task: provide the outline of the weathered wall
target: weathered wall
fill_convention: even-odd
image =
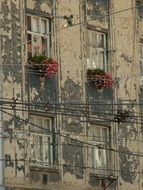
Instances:
[[[108,23],[109,19],[103,17],[108,14],[109,4],[104,0],[88,1],[80,0],[57,0],[55,10],[54,1],[50,0],[16,0],[1,0],[2,12],[2,34],[1,43],[3,47],[2,59],[3,73],[0,77],[3,82],[3,98],[8,98],[17,97],[21,101],[27,100],[33,103],[50,102],[58,102],[68,104],[64,111],[74,106],[70,103],[78,103],[80,105],[86,102],[93,101],[102,101],[111,102],[115,97],[114,101],[120,104],[119,109],[130,109],[121,105],[124,102],[130,103],[130,100],[138,100],[139,82],[138,78],[132,78],[134,74],[139,73],[138,48],[137,49],[139,37],[142,35],[142,20],[140,23],[140,32],[138,35],[139,26],[135,16],[135,9],[111,15],[110,20],[112,24]],[[5,184],[12,189],[30,188],[37,189],[80,189],[95,189],[99,190],[103,189],[102,185],[102,181],[93,175],[89,175],[91,172],[88,166],[90,166],[90,155],[84,147],[82,143],[78,143],[59,137],[58,157],[59,159],[59,170],[56,169],[50,170],[43,168],[30,167],[29,162],[30,157],[29,148],[30,136],[20,130],[26,130],[28,126],[17,118],[4,114],[4,127],[6,135],[10,137],[4,139],[5,155]],[[55,78],[47,80],[41,80],[26,67],[27,61],[27,50],[25,44],[19,47],[19,44],[25,42],[26,37],[25,30],[25,8],[39,14],[44,13],[55,14],[56,17],[52,19],[53,29],[56,30],[63,28],[52,36],[52,55],[60,64],[58,75]],[[132,155],[133,153],[141,150],[141,144],[137,141],[139,129],[134,123],[135,121],[128,118],[127,123],[123,123],[115,126],[113,137],[121,136],[120,141],[113,140],[117,143],[117,147],[119,151],[119,155],[117,152],[117,168],[118,183],[114,182],[109,189],[141,189],[143,178],[137,173],[142,171],[142,159]],[[86,51],[87,45],[86,26],[83,22],[86,21],[88,26],[101,31],[106,30],[109,36],[109,41],[113,51],[108,54],[111,61],[109,64],[109,69],[112,73],[114,80],[119,82],[114,84],[114,89],[100,92],[92,88],[86,88]],[[90,125],[82,121],[86,118],[69,115],[56,117],[58,122],[57,130],[66,135],[84,141],[88,142],[87,133]],[[118,0],[111,0],[110,13],[116,12],[130,7],[134,7],[135,1],[128,0],[123,4]],[[75,26],[65,28],[66,20],[62,17],[65,15],[69,16],[73,14],[73,22]],[[27,114],[23,111],[23,115],[13,107],[12,114],[22,117],[27,119]],[[45,185],[43,179],[46,174],[49,182]],[[132,117],[138,110],[135,106],[132,110]],[[12,51],[7,50],[14,46]],[[26,161],[19,161],[19,159],[25,159]],[[128,154],[122,153],[126,150]],[[76,114],[77,107],[74,108]],[[127,170],[131,170],[130,174]]]
[[[1,2],[1,8],[2,12],[1,28],[2,35],[1,39],[2,49],[2,67],[3,75],[1,75],[2,87],[2,96],[3,100],[12,100],[13,97],[17,98],[21,101],[23,101],[24,91],[24,76],[22,72],[24,67],[24,55],[22,51],[25,49],[25,44],[19,45],[24,42],[25,38],[25,26],[23,29],[24,17],[23,13],[24,7],[24,1],[9,1],[11,0],[5,1],[5,0]],[[17,160],[23,157],[24,149],[18,144],[18,140],[15,140],[12,138],[14,134],[14,130],[21,130],[22,126],[20,122],[15,117],[7,115],[8,114],[3,114],[3,119],[5,122],[3,123],[4,131],[9,138],[4,140],[4,159],[9,160],[5,164],[5,183],[7,183],[7,177],[13,181],[18,176],[24,177],[25,173],[25,166],[24,162],[18,162]],[[21,112],[16,111],[11,107],[12,110],[5,110],[16,116],[21,116]],[[17,161],[11,161],[11,159],[15,160]]]
[[[25,23],[26,9],[34,11],[52,13],[52,1],[20,1],[15,1],[5,0],[1,2],[2,14],[1,28],[2,34],[1,42],[2,44],[2,57],[3,79],[1,75],[1,79],[3,82],[2,86],[3,92],[3,97],[11,101],[13,97],[18,98],[19,102],[29,100],[34,103],[43,102],[48,102],[51,96],[55,101],[56,92],[55,79],[51,79],[47,82],[48,81],[40,81],[38,77],[34,76],[26,67],[27,63],[26,32]],[[17,111],[17,106],[16,108],[12,106],[8,112],[12,114],[11,116],[6,114],[3,115],[4,121],[4,136],[6,136],[4,139],[4,158],[6,159],[5,166],[5,185],[8,187],[33,187],[46,188],[47,184],[44,184],[43,179],[43,175],[47,174],[48,178],[48,187],[51,182],[55,184],[60,180],[60,176],[59,171],[54,170],[50,172],[39,168],[36,172],[34,168],[29,168],[30,150],[30,143],[29,145],[30,137],[23,131],[28,129],[26,123],[21,121],[18,117],[25,119],[29,118],[26,112]],[[27,161],[18,161],[21,159]]]
[[[82,28],[81,30],[82,25],[76,23],[81,22],[82,16],[82,5],[83,1],[79,0],[75,2],[76,1],[70,1],[62,0],[58,0],[57,3],[57,15],[63,16],[66,15],[68,16],[73,15],[73,22],[78,25],[68,28],[64,28],[66,21],[63,19],[59,19],[58,22],[57,28],[63,28],[57,35],[58,47],[60,51],[59,58],[60,56],[60,78],[59,82],[60,96],[60,100],[68,105],[68,108],[70,103],[77,103],[81,104],[84,100],[83,88],[84,88],[83,80],[82,76],[84,71],[84,63],[82,59],[82,46],[81,42],[82,34]],[[62,157],[63,161],[62,162],[65,166],[62,168],[63,172],[63,182],[68,185],[77,184],[83,185],[85,181],[84,182],[85,174],[85,170],[78,167],[73,167],[78,165],[84,166],[84,150],[82,146],[78,147],[78,143],[74,142],[70,142],[70,141],[64,138],[61,138],[62,150]],[[78,136],[84,132],[84,126],[81,125],[80,121],[80,117],[70,116],[63,116],[61,119],[61,127],[60,132],[66,134],[71,137],[82,139]],[[67,144],[71,143],[71,147]],[[76,112],[77,107],[74,111]],[[68,166],[69,163],[69,168]]]
[[[125,110],[131,110],[130,117],[125,122],[116,125],[116,129],[117,135],[121,137],[118,143],[119,153],[117,157],[119,164],[119,170],[124,171],[119,173],[118,183],[119,185],[118,189],[139,189],[141,184],[140,173],[139,175],[140,169],[140,157],[138,156],[138,152],[141,146],[140,142],[139,127],[136,123],[135,114],[136,116],[139,110],[137,105],[132,108],[132,102],[138,103],[139,83],[139,61],[138,57],[139,39],[139,24],[136,13],[136,9],[132,8],[135,6],[135,1],[128,0],[123,4],[119,1],[115,1],[113,0],[111,4],[113,12],[119,12],[111,16],[113,36],[114,36],[112,44],[115,51],[114,55],[112,54],[114,58],[113,68],[114,76],[117,82],[115,86],[115,98],[118,104],[118,109]],[[123,11],[121,13],[120,10],[126,9],[131,8],[127,11]],[[136,155],[132,155],[135,151]],[[124,153],[127,150],[128,154]]]

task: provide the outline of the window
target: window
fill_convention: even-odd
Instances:
[[[30,138],[31,136],[30,143],[30,149],[31,161],[34,163],[41,165],[46,165],[48,166],[52,164],[53,162],[53,147],[52,143],[53,141],[53,137],[52,133],[48,132],[48,130],[51,131],[52,131],[52,123],[51,118],[36,116],[31,116],[31,123],[32,123],[36,125],[40,126],[43,128],[47,129],[47,132],[44,130],[40,129],[35,126],[30,125]]]
[[[87,68],[90,69],[94,68],[98,68],[102,69],[106,71],[107,69],[107,43],[106,34],[101,32],[96,31],[87,29]]]
[[[109,128],[107,127],[100,127],[95,125],[91,125],[90,128],[90,144],[91,142],[94,146],[95,144],[94,149],[92,146],[91,151],[91,164],[94,173],[103,174],[107,174],[109,167],[109,150],[106,150],[110,148],[109,133]],[[100,148],[101,147],[103,148]]]
[[[140,60],[140,68],[141,76],[143,76],[143,43],[140,43],[140,56],[139,54]]]
[[[50,51],[49,42],[49,34],[50,30],[49,29],[49,19],[46,19],[41,17],[29,16],[28,14],[27,19],[27,38],[28,44],[27,42],[28,52],[28,58],[30,58],[35,55],[40,54],[42,54],[48,56]]]
[[[143,2],[142,0],[136,0],[136,4],[138,16],[141,18],[143,18],[143,6],[141,6]]]

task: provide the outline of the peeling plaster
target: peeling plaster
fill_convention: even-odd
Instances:
[[[84,167],[84,153],[83,148],[81,143],[78,143],[74,141],[73,142],[71,141],[65,140],[63,143],[63,158],[65,162],[64,169],[63,167],[64,171],[64,175],[68,172],[69,172],[73,175],[78,179],[83,179],[84,171],[85,170],[81,167]],[[69,144],[69,146],[66,145]],[[78,167],[75,166],[80,166]],[[71,143],[71,147],[70,145]],[[75,148],[76,146],[76,150]],[[71,167],[72,166],[74,167]]]
[[[97,18],[95,19],[102,21],[102,18],[98,16],[103,16],[107,15],[108,11],[108,0],[93,0],[95,1],[91,0],[87,0],[87,12],[88,16],[89,16],[93,19]]]
[[[79,102],[77,103],[81,102],[82,95],[81,94],[81,89],[80,85],[75,83],[72,79],[68,78],[65,82],[63,87],[62,90],[62,100],[65,102]]]
[[[64,130],[70,133],[72,133],[77,134],[82,133],[83,129],[83,127],[80,121],[80,118],[75,116],[63,116],[62,118],[63,128]]]
[[[136,179],[137,175],[137,173],[136,173],[138,168],[139,162],[139,160],[137,156],[130,155],[128,154],[132,153],[127,147],[119,146],[119,158],[120,168],[122,172],[121,173],[121,178],[126,182],[133,184]],[[127,154],[125,154],[122,152],[127,152]],[[129,171],[131,172],[128,172]]]

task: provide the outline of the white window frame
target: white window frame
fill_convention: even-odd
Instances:
[[[33,15],[31,15],[28,14],[27,13],[26,18],[29,17],[31,18],[31,30],[32,31],[28,30],[28,26],[27,27],[27,37],[28,39],[28,34],[31,35],[31,42],[34,43],[34,41],[35,35],[40,42],[41,40],[40,44],[41,42],[41,47],[42,45],[42,37],[47,40],[46,47],[47,45],[46,54],[44,55],[49,56],[50,54],[50,34],[49,36],[50,30],[50,19],[48,19],[46,18]],[[38,19],[39,30],[38,32],[34,31],[33,32],[34,25],[33,27],[34,22],[34,18]],[[42,33],[42,20],[46,21],[46,33]],[[31,43],[32,52],[32,56],[36,55],[34,53],[34,48],[32,44]],[[38,48],[40,49],[39,55],[40,54],[42,54],[42,47]],[[26,24],[28,25],[28,23]]]
[[[108,149],[109,149],[110,145],[109,131],[109,127],[99,126],[94,125],[90,125],[89,134],[90,139],[90,143],[94,145],[93,146],[91,149],[91,164],[92,172],[97,174],[106,175],[108,174],[108,170],[110,166],[109,160],[109,150],[105,150]],[[106,129],[107,134],[106,139],[107,140],[106,143],[103,137],[103,129]],[[97,127],[100,132],[100,134],[95,134],[94,130],[93,132],[93,127],[95,131],[95,127],[96,129]],[[101,159],[95,157],[98,155],[102,153],[105,157],[101,157]],[[104,166],[101,164],[105,163],[105,165]],[[98,148],[98,147],[102,147],[103,148]],[[97,139],[94,139],[95,138]]]
[[[88,29],[87,30],[87,69],[92,69],[99,68],[105,70],[103,71],[107,71],[107,34],[99,31]],[[101,48],[100,44],[98,44],[99,41],[98,40],[103,37],[103,45]],[[99,59],[101,58],[100,54],[102,54],[103,52],[103,62],[101,63]]]
[[[48,129],[47,134],[45,130],[39,129],[35,126],[30,125],[29,128],[30,126],[29,132],[30,130],[30,151],[31,165],[49,166],[51,166],[53,163],[53,142],[52,125],[52,119],[50,118],[39,116],[32,115],[31,118],[31,123],[32,123],[39,126],[40,125],[36,123],[36,119],[39,118],[40,118],[42,122],[42,126],[40,127],[47,129],[47,131]],[[41,142],[36,140],[40,137],[41,137],[45,140],[43,140],[44,143],[41,148],[42,148],[43,154],[43,159],[39,159],[40,155],[40,153],[38,156],[38,147],[40,143]],[[46,161],[46,144],[48,145],[48,149],[50,147],[50,154],[48,160],[50,161]],[[49,121],[49,127],[47,126],[43,126],[43,124],[45,120]],[[48,143],[48,139],[49,137],[50,141]],[[48,131],[51,131],[51,133],[49,132]],[[48,144],[49,143],[51,144]]]

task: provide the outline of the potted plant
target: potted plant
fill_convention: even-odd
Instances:
[[[95,68],[97,69],[88,69],[87,72],[87,77],[88,81],[98,89],[100,89],[108,87],[112,87],[113,83],[113,81],[111,75],[107,73],[103,70],[99,68]]]
[[[31,65],[34,70],[36,70],[37,74],[41,76],[42,77],[46,77],[50,78],[54,76],[57,73],[59,64],[52,58],[49,58],[43,55],[37,55],[33,56],[29,61],[30,66]]]

